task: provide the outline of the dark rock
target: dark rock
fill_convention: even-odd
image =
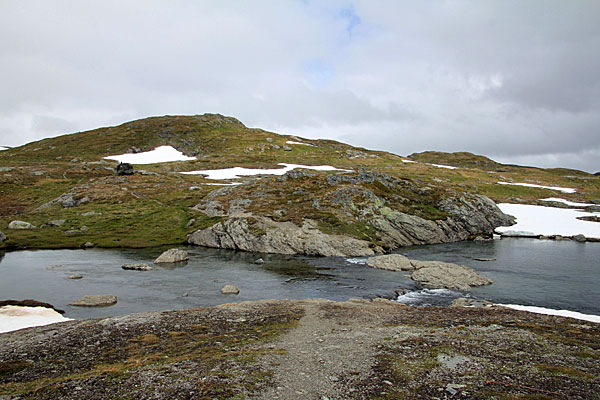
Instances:
[[[130,270],[143,271],[153,270],[154,268],[146,264],[141,263],[139,264],[126,264],[122,265],[122,269],[126,270]]]
[[[578,242],[584,242],[586,241],[586,237],[582,234],[580,234],[572,236],[572,239]]]
[[[38,301],[31,299],[19,300],[15,300],[9,299],[11,300],[6,300],[0,301],[0,307],[11,305],[13,306],[34,307],[43,307],[52,309],[61,314],[65,314],[65,311],[56,308],[52,305],[48,303]]]
[[[115,174],[118,176],[134,175],[134,170],[132,165],[128,163],[121,163],[115,167]]]
[[[7,236],[2,232],[0,230],[0,243],[1,243],[7,240]]]

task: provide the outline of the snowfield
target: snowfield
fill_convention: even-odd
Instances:
[[[428,164],[438,168],[454,169],[458,169],[458,167],[446,165],[434,164]]]
[[[199,175],[207,175],[207,179],[219,180],[226,179],[236,179],[244,176],[263,175],[283,175],[287,172],[297,168],[308,169],[322,171],[338,171],[351,172],[351,170],[341,169],[326,165],[318,166],[311,166],[291,164],[279,163],[278,165],[284,166],[284,168],[274,169],[252,169],[239,167],[211,170],[204,170],[181,172],[182,174]]]
[[[587,314],[566,310],[559,310],[544,308],[545,307],[528,306],[509,304],[497,304],[500,306],[522,311],[526,311],[534,313],[549,315],[566,317],[598,323],[600,323],[600,316]]]
[[[567,188],[550,186],[546,186],[534,184],[524,183],[499,182],[497,182],[498,184],[509,185],[523,186],[528,187],[541,188],[559,191],[565,193],[576,193],[576,189],[572,188]]]
[[[59,313],[52,309],[43,307],[31,307],[13,306],[9,305],[9,306],[0,307],[0,333],[12,331],[30,327],[47,325],[49,324],[71,320],[70,318],[65,318]]]
[[[286,141],[286,144],[290,144],[303,145],[316,147],[313,144],[300,142],[296,141]]]
[[[169,162],[195,160],[197,157],[189,157],[185,155],[171,146],[160,146],[148,152],[116,155],[103,157],[104,159],[113,160],[125,163],[136,164],[149,164]]]
[[[600,238],[600,223],[596,222],[578,220],[577,217],[588,216],[600,216],[600,213],[591,213],[573,209],[566,209],[532,205],[501,203],[497,206],[506,214],[514,216],[517,220],[517,224],[509,227],[498,227],[495,231],[505,236],[528,236],[532,237],[542,235],[554,235],[571,236],[582,234],[590,238]]]

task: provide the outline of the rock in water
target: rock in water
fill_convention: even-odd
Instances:
[[[128,163],[120,163],[115,169],[115,173],[117,176],[132,175],[134,174],[134,170],[132,165]]]
[[[491,284],[493,281],[476,273],[473,269],[460,265],[436,261],[413,261],[413,263],[418,269],[411,274],[411,279],[418,282],[425,287],[430,288],[444,288],[460,290],[467,290],[472,286],[479,286]]]
[[[74,280],[78,279],[82,279],[83,277],[83,275],[79,274],[75,274],[67,276],[68,279],[74,279]]]
[[[239,294],[239,288],[235,287],[237,286],[230,285],[226,285],[221,289],[221,293],[224,294]]]
[[[30,223],[22,221],[16,220],[14,220],[9,223],[8,228],[11,229],[32,229],[36,228],[35,226]]]
[[[75,306],[90,307],[100,307],[109,306],[113,305],[117,303],[117,297],[113,295],[89,295],[83,297],[76,301],[69,305]]]
[[[159,257],[154,260],[154,264],[165,263],[173,263],[185,261],[189,260],[188,254],[186,251],[178,249],[169,249],[161,254]]]
[[[122,269],[127,270],[131,270],[144,271],[153,270],[154,268],[146,264],[142,264],[144,263],[140,264],[126,264],[122,265]]]
[[[366,260],[366,265],[373,268],[389,270],[396,271],[411,271],[415,269],[410,259],[402,255],[398,254],[391,254],[387,255],[372,257]]]
[[[254,261],[255,264],[260,265],[265,263],[263,259],[262,258],[258,258],[258,259]]]

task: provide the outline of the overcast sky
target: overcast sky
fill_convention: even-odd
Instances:
[[[397,0],[317,1],[284,0],[202,1],[152,0],[52,1],[0,0],[0,145],[18,145],[44,137],[107,126],[153,115],[218,113],[236,117],[246,125],[311,138],[329,138],[368,148],[386,150],[402,155],[425,150],[464,151],[487,155],[499,161],[547,167],[572,167],[592,172],[600,170],[600,0],[401,1]]]

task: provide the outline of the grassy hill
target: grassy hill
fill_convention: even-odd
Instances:
[[[215,182],[198,175],[183,175],[178,172],[239,166],[251,168],[278,168],[278,163],[331,166],[356,171],[370,171],[395,181],[393,189],[379,181],[350,186],[371,192],[391,209],[433,220],[446,218],[437,205],[441,199],[463,193],[482,194],[497,202],[514,201],[533,202],[537,199],[556,196],[553,190],[496,184],[499,180],[578,188],[576,194],[559,194],[563,198],[575,201],[600,201],[600,178],[584,172],[564,169],[545,169],[499,164],[485,157],[466,153],[425,152],[411,155],[410,159],[389,153],[360,148],[329,140],[302,139],[246,127],[237,119],[214,114],[195,116],[169,116],[148,118],[110,127],[45,139],[0,152],[0,229],[10,238],[0,245],[5,248],[44,248],[79,247],[87,242],[106,247],[142,247],[183,243],[189,233],[221,221],[222,216],[209,217],[193,208],[219,187],[205,184]],[[310,171],[309,175],[286,181],[275,176],[245,179],[245,185],[221,189],[219,196],[229,203],[242,195],[253,199],[247,211],[300,224],[306,218],[316,220],[322,232],[343,234],[377,242],[377,234],[367,219],[339,207],[333,189],[326,184],[330,172]],[[104,156],[126,153],[134,148],[138,151],[147,151],[161,145],[171,145],[188,156],[195,156],[197,160],[134,166],[137,174],[126,177],[114,176],[115,161],[103,160]],[[6,230],[11,220],[26,220],[39,228],[29,230]],[[360,209],[360,203],[367,200],[350,192],[350,201]],[[429,164],[441,164],[461,167],[456,169],[439,168]],[[286,141],[300,141],[307,145],[290,144]],[[273,215],[275,210],[282,210],[281,214]]]

